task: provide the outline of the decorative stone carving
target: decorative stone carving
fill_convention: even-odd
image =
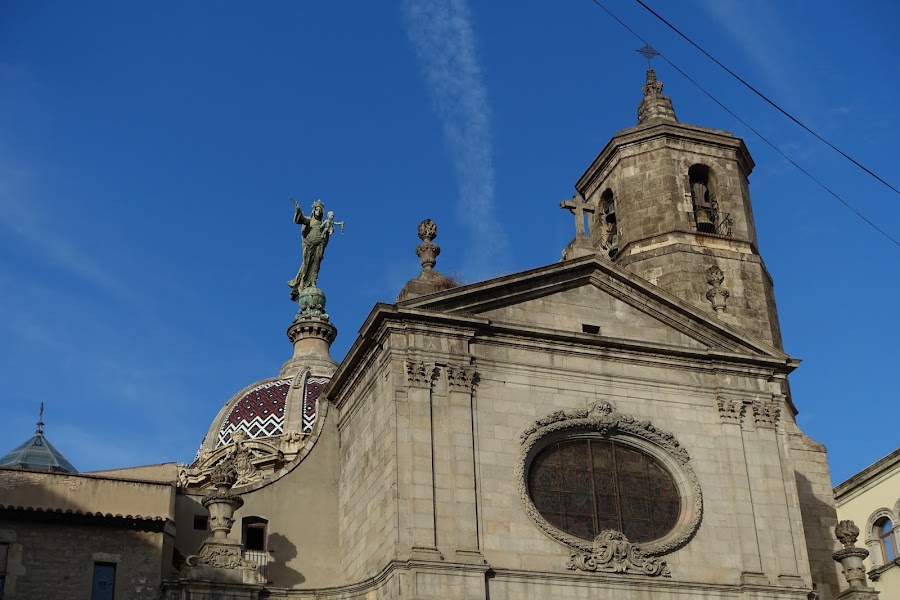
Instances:
[[[423,269],[423,273],[420,278],[428,278],[427,272],[432,271],[436,264],[436,258],[440,253],[440,247],[432,242],[437,236],[437,226],[435,222],[430,219],[424,219],[418,226],[418,237],[423,241],[416,248],[416,253],[420,260]]]
[[[471,391],[472,387],[475,382],[476,373],[473,367],[469,367],[451,365],[447,367],[448,385],[451,390],[467,391]]]
[[[745,409],[744,403],[740,400],[718,397],[717,401],[720,417],[724,422],[739,423],[741,422]]]
[[[624,573],[639,574],[653,576],[672,577],[665,562],[644,554],[638,546],[630,543],[622,532],[610,530],[604,530],[594,539],[592,553],[574,553],[566,566],[568,570],[579,570],[593,572]]]
[[[421,387],[430,388],[437,372],[438,368],[432,363],[427,363],[423,361],[406,361],[407,379],[409,385],[415,387]]]
[[[835,536],[845,549],[854,547],[859,535],[860,531],[852,520],[842,520],[834,527]]]
[[[725,279],[724,274],[720,268],[714,265],[707,270],[707,281],[711,288],[706,292],[706,297],[710,302],[717,313],[723,312],[726,307],[726,301],[730,296],[730,292],[722,285]]]
[[[645,96],[658,95],[662,93],[663,89],[663,83],[656,78],[655,71],[652,69],[648,69],[646,75],[646,80],[642,90]]]
[[[239,542],[228,538],[228,534],[233,526],[235,510],[244,504],[243,499],[230,491],[238,476],[238,469],[233,457],[220,462],[212,471],[211,479],[216,489],[203,498],[202,503],[210,512],[209,524],[213,535],[203,543],[199,552],[186,558],[185,574],[189,579],[206,580],[214,579],[246,583],[264,583],[258,573],[258,564],[243,558],[242,546]],[[212,574],[209,569],[226,571],[224,575]]]
[[[781,410],[777,402],[771,401],[753,401],[752,408],[755,422],[758,427],[766,427],[773,428],[777,427],[778,420],[780,417]]]
[[[541,440],[550,434],[556,434],[552,439],[558,439],[561,432],[609,437],[632,443],[646,451],[655,447],[657,458],[668,457],[662,460],[665,466],[679,472],[688,489],[679,488],[682,495],[682,515],[676,528],[661,539],[640,545],[642,556],[660,556],[671,552],[681,547],[689,541],[699,527],[703,511],[702,494],[698,478],[689,464],[690,458],[688,453],[671,433],[658,429],[648,421],[638,420],[631,416],[619,413],[610,402],[600,402],[587,409],[568,411],[557,411],[538,420],[520,435],[521,446],[517,460],[517,490],[526,512],[535,524],[548,535],[563,544],[588,554],[594,554],[594,543],[573,536],[555,527],[544,519],[532,502],[527,487],[528,469],[532,458],[542,447]]]
[[[847,580],[851,591],[862,590],[870,591],[866,583],[866,575],[863,561],[870,554],[867,549],[854,547],[860,532],[852,520],[842,520],[835,526],[834,533],[844,548],[833,553],[833,559],[841,564],[844,576]]]

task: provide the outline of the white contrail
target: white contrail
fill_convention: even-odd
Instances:
[[[490,125],[491,116],[485,87],[477,60],[469,11],[465,0],[404,0],[407,32],[426,79],[436,112],[442,124],[444,137],[454,166],[460,198],[459,206],[471,237],[468,243],[469,276],[481,277],[496,275],[503,265],[507,240],[496,218]]]

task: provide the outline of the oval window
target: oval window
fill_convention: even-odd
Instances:
[[[537,511],[553,526],[571,535],[586,540],[591,540],[602,531],[608,529],[620,531],[634,544],[660,539],[674,528],[680,515],[681,503],[676,482],[655,458],[633,447],[610,440],[581,438],[551,444],[541,450],[531,463],[528,475],[528,493]]]

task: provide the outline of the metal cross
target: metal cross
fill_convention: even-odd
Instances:
[[[595,208],[587,203],[578,193],[572,199],[560,201],[560,208],[569,210],[575,217],[576,237],[581,237],[585,236],[584,213],[595,213]]]
[[[644,46],[636,51],[647,59],[648,63],[648,68],[652,67],[651,66],[651,60],[655,57],[661,54],[654,49],[648,44],[645,44]]]

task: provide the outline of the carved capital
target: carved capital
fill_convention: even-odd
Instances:
[[[758,427],[776,428],[780,417],[781,410],[777,402],[771,401],[753,401],[752,408],[755,422]]]
[[[476,373],[474,367],[449,365],[447,368],[448,385],[451,390],[470,392],[476,382]]]
[[[438,368],[435,364],[422,361],[406,361],[407,379],[408,385],[413,387],[430,388],[438,372]]]
[[[723,422],[740,424],[745,411],[745,405],[741,400],[718,397],[717,403],[720,416]]]
[[[652,576],[672,577],[665,562],[657,558],[644,555],[639,546],[630,543],[621,531],[604,530],[594,539],[592,553],[573,553],[566,567],[570,570],[581,570],[591,572],[622,573],[638,574]]]

